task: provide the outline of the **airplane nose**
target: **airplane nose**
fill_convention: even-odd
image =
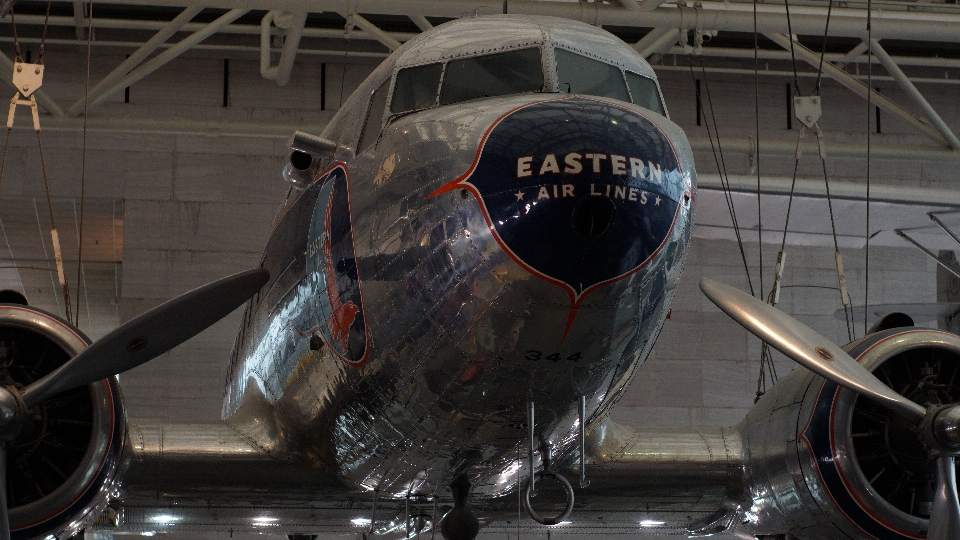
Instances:
[[[679,216],[690,204],[692,171],[684,172],[675,144],[654,118],[626,105],[579,95],[527,104],[502,115],[485,133],[473,165],[467,173],[433,193],[437,194],[453,189],[467,189],[476,196],[491,232],[504,251],[533,275],[567,289],[573,308],[593,289],[626,278],[646,266],[666,244]]]

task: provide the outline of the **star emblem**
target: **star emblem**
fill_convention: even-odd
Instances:
[[[659,206],[659,205],[661,201],[661,198],[658,194],[655,199],[655,205]]]
[[[524,193],[523,191],[519,191],[514,194],[516,197],[518,202],[519,201],[523,201]]]

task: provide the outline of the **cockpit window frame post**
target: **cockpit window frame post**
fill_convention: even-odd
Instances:
[[[389,100],[392,81],[392,74],[385,78],[370,91],[367,100],[366,114],[364,115],[356,145],[356,151],[357,155],[364,153],[368,148],[375,147],[378,142],[384,126],[384,121],[389,105]],[[373,142],[365,146],[364,144],[366,132],[368,128],[373,126],[368,125],[373,109],[376,105],[375,101],[377,96],[377,91],[386,90],[387,94],[380,115],[380,121],[376,128],[377,132],[376,137]]]

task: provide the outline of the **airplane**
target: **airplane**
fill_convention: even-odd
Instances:
[[[803,366],[780,380],[737,426],[720,429],[637,429],[617,425],[606,417],[647,357],[670,310],[690,240],[696,197],[696,170],[686,135],[669,118],[654,71],[636,51],[602,29],[564,19],[502,15],[465,18],[438,26],[407,42],[370,74],[320,135],[295,133],[283,175],[293,186],[266,245],[260,267],[219,280],[152,309],[92,343],[77,328],[50,313],[20,304],[0,304],[0,462],[0,539],[66,538],[84,529],[148,535],[172,531],[277,532],[299,539],[340,532],[368,538],[410,538],[439,532],[447,540],[470,540],[485,531],[529,532],[531,521],[549,529],[600,534],[731,534],[741,538],[879,538],[943,540],[960,537],[960,513],[953,460],[960,450],[960,415],[953,378],[960,367],[960,336],[934,330],[884,327],[842,349],[780,311],[734,288],[704,279],[700,289],[739,323]],[[194,421],[126,418],[117,377],[186,340],[246,303],[227,378],[222,421]]]

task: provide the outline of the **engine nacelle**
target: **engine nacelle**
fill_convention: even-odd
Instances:
[[[759,535],[789,532],[800,540],[850,538],[909,540],[925,538],[933,493],[933,464],[912,424],[884,408],[806,370],[794,370],[763,397],[739,426],[743,441],[748,507],[742,508],[743,529]],[[850,355],[892,388],[919,404],[960,402],[960,336],[933,330],[914,328],[900,328],[872,334],[846,347]]]
[[[7,482],[12,538],[18,540],[54,536],[61,538],[70,536],[94,521],[106,507],[115,479],[126,430],[126,421],[117,380],[113,377],[59,395],[28,410],[26,422],[8,446],[7,467]],[[90,341],[82,332],[60,318],[40,310],[22,305],[0,304],[0,384],[21,388],[54,370],[88,346]]]

